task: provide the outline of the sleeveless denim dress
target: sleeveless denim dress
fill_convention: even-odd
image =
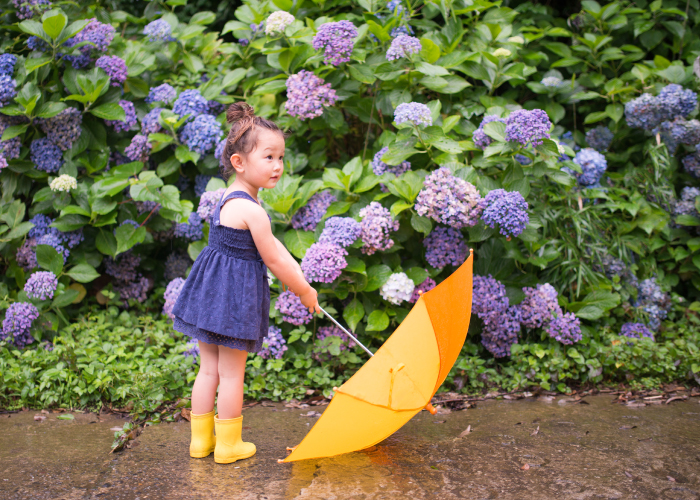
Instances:
[[[244,198],[257,203],[251,196],[242,191],[233,191],[221,199],[212,215],[208,246],[204,248],[195,261],[173,309],[175,330],[209,344],[221,345],[250,352],[258,352],[268,332],[270,293],[267,271],[249,230],[231,228],[220,224],[220,209],[229,199]]]

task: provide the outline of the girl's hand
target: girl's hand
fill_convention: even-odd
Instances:
[[[300,300],[304,306],[308,308],[310,312],[315,312],[320,314],[321,312],[320,307],[318,303],[316,290],[310,287],[310,291],[300,296]]]

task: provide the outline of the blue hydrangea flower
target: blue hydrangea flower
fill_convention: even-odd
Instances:
[[[649,338],[654,340],[654,336],[652,332],[642,323],[633,323],[629,322],[622,325],[620,335],[632,338]]]
[[[680,85],[676,84],[669,84],[660,91],[656,98],[657,105],[659,110],[661,120],[672,120],[678,117],[685,118],[693,112],[697,105],[697,94],[691,90],[685,89]]]
[[[12,76],[14,73],[15,67],[17,60],[17,56],[13,54],[5,53],[0,55],[0,75]]]
[[[662,120],[662,114],[659,109],[658,102],[654,96],[646,93],[630,101],[625,104],[625,116],[628,126],[632,128],[641,128],[647,130],[653,130]]]
[[[424,179],[423,186],[416,199],[415,208],[418,215],[429,217],[438,222],[459,229],[465,227],[472,227],[477,223],[486,204],[474,185],[453,175],[448,167],[441,167],[430,174]]]
[[[227,138],[223,138],[217,145],[215,149],[214,155],[217,160],[219,160],[219,163],[220,167],[224,168],[225,166],[223,160],[223,153],[227,142]]]
[[[148,160],[152,146],[148,141],[147,135],[137,134],[132,139],[130,145],[125,148],[125,155],[131,160],[145,162]]]
[[[466,242],[459,230],[438,226],[425,237],[423,244],[426,249],[426,261],[434,268],[441,269],[448,265],[460,266],[466,259],[468,250]]]
[[[130,281],[135,281],[138,275],[137,268],[141,261],[141,257],[133,252],[131,249],[126,252],[120,253],[114,258],[108,256],[104,258],[105,269],[105,273],[111,276],[117,280],[125,282]]]
[[[283,321],[290,323],[297,326],[304,324],[308,324],[313,318],[312,314],[309,311],[301,302],[299,298],[290,290],[287,290],[279,294],[275,304],[275,309],[281,313]]]
[[[214,191],[205,191],[201,194],[197,210],[197,212],[204,221],[209,222],[220,199],[221,199],[226,188],[220,188]]]
[[[487,135],[483,129],[486,124],[492,122],[497,121],[505,124],[505,120],[501,118],[496,115],[485,115],[482,120],[477,129],[473,132],[472,139],[475,145],[480,148],[484,149],[490,145],[493,139]]]
[[[354,40],[358,34],[357,30],[351,21],[343,20],[336,22],[329,22],[320,26],[317,33],[312,40],[312,45],[315,50],[324,50],[324,63],[338,66],[344,62],[348,62],[354,46]]]
[[[160,132],[162,128],[159,122],[160,115],[164,108],[157,107],[147,113],[143,118],[141,122],[141,129],[142,133],[146,135]]]
[[[531,329],[538,328],[549,323],[556,314],[561,315],[561,309],[558,303],[558,293],[551,284],[538,284],[536,288],[526,287],[522,289],[525,294],[525,298],[520,305],[522,325]]]
[[[330,283],[340,276],[343,269],[348,266],[345,257],[348,253],[345,249],[333,243],[327,242],[316,242],[311,245],[304,256],[301,263],[301,268],[307,280],[311,282],[317,282]]]
[[[19,136],[4,141],[0,141],[0,152],[5,159],[15,159],[20,156],[21,140]],[[9,126],[10,126],[25,122],[19,117],[11,117],[0,114],[0,138]]]
[[[514,141],[524,145],[531,144],[535,146],[541,144],[543,139],[550,137],[549,131],[552,125],[546,112],[540,109],[529,110],[521,109],[512,112],[506,119],[506,128],[505,133],[507,141]]]
[[[2,74],[0,77],[0,107],[6,106],[13,100],[17,93],[15,88],[16,84],[15,80],[10,75]]]
[[[576,178],[580,186],[585,187],[594,187],[598,184],[607,168],[607,161],[603,155],[592,148],[584,148],[577,153],[573,161],[581,167],[581,174],[563,166],[562,170],[566,171]]]
[[[191,212],[187,223],[175,223],[174,235],[177,237],[182,237],[190,241],[197,241],[203,238],[203,221],[199,215],[195,212]]]
[[[192,357],[192,364],[196,364],[200,356],[199,341],[196,339],[190,339],[186,344],[187,349],[183,352],[184,358]]]
[[[35,120],[50,141],[57,146],[63,151],[70,149],[75,141],[81,136],[82,114],[80,110],[72,107],[68,107],[55,116],[50,118]]]
[[[420,297],[424,293],[431,290],[436,287],[436,282],[432,278],[428,277],[420,284],[415,287],[412,295],[408,302],[415,303]]]
[[[148,36],[149,42],[165,42],[174,41],[175,39],[172,35],[172,29],[169,23],[163,19],[159,19],[149,23],[144,29],[143,34]]]
[[[520,323],[520,311],[518,307],[514,306],[509,306],[502,315],[499,322],[490,324],[484,327],[481,333],[481,344],[496,358],[506,357],[511,355],[511,346],[517,343],[521,328]]]
[[[430,109],[425,104],[414,102],[402,103],[398,105],[394,112],[395,122],[398,124],[409,122],[416,126],[428,126],[432,125],[432,117]]]
[[[95,66],[104,70],[110,78],[111,86],[119,87],[126,81],[128,74],[128,68],[124,60],[117,56],[110,56],[104,55],[97,59]]]
[[[414,31],[411,26],[406,25],[408,26],[399,26],[391,29],[390,36],[393,38],[395,38],[402,35],[414,35]]]
[[[368,255],[374,254],[377,250],[382,251],[387,250],[393,246],[394,242],[390,237],[390,232],[398,230],[400,225],[398,221],[394,221],[389,210],[381,205],[379,202],[373,201],[358,212],[361,218],[361,236],[363,244],[361,251]]]
[[[547,325],[545,329],[548,335],[563,344],[570,345],[580,341],[582,339],[582,335],[580,325],[580,321],[572,312],[563,314],[559,314],[552,319]]]
[[[611,145],[614,135],[609,128],[601,125],[590,130],[586,133],[585,139],[588,145],[592,148],[600,152],[606,151]]]
[[[291,220],[291,224],[294,229],[302,229],[306,231],[313,231],[321,220],[329,206],[338,199],[328,191],[323,191],[314,194],[309,200],[306,206],[300,208],[294,215]]]
[[[520,154],[515,154],[517,155],[514,155],[515,160],[520,164],[524,166],[530,165],[533,161],[528,157],[524,155]]]
[[[323,230],[319,238],[319,242],[330,243],[337,245],[341,247],[346,247],[354,243],[360,236],[362,231],[361,224],[354,219],[349,217],[336,217],[338,216],[327,219]]]
[[[372,168],[375,175],[380,176],[387,172],[399,176],[410,170],[411,166],[410,162],[406,161],[397,166],[392,166],[385,163],[381,159],[388,151],[389,147],[384,147],[375,154],[371,163]]]
[[[206,192],[206,187],[212,176],[200,174],[195,176],[195,185],[194,187],[195,195],[200,197]]]
[[[148,95],[145,100],[148,103],[153,103],[160,102],[166,104],[171,103],[176,97],[176,91],[170,84],[164,83],[156,87],[151,88]]]
[[[16,14],[18,18],[22,20],[29,19],[44,12],[51,7],[51,0],[13,0],[13,6],[17,9]]]
[[[303,120],[317,117],[323,115],[323,107],[333,106],[337,100],[336,92],[331,88],[331,84],[326,82],[310,71],[302,70],[299,73],[292,75],[288,78],[286,83],[287,89],[287,100],[285,104],[285,108],[288,114],[292,116],[298,117]]]
[[[172,320],[174,319],[172,311],[177,300],[185,283],[185,279],[181,277],[176,277],[167,284],[164,296],[165,302],[162,313]]]
[[[421,41],[416,38],[408,35],[401,34],[392,40],[391,45],[386,54],[387,60],[392,61],[402,58],[410,59],[413,54],[419,53],[422,49]]]
[[[181,141],[187,146],[189,150],[201,154],[205,154],[212,150],[222,138],[223,132],[220,125],[212,115],[204,114],[195,117],[194,120],[188,122],[184,126],[180,136]]]
[[[31,275],[25,284],[24,289],[28,297],[40,300],[45,300],[53,298],[53,297],[58,285],[58,281],[56,275],[49,271],[38,271]]]
[[[697,178],[700,178],[700,152],[696,151],[695,153],[686,156],[682,159],[682,163],[684,167],[685,171]]]
[[[189,114],[188,121],[194,120],[198,115],[207,114],[209,107],[208,102],[201,94],[199,90],[193,89],[182,91],[173,105],[173,112],[182,117]]]
[[[663,292],[660,285],[657,283],[655,278],[649,278],[644,280],[639,284],[637,300],[633,303],[634,307],[639,307],[649,317],[648,326],[655,331],[660,327],[661,321],[667,317],[667,314],[671,307],[671,300],[669,295]]]
[[[53,219],[48,216],[44,214],[38,214],[28,221],[35,226],[29,230],[28,237],[31,238],[37,238],[44,235],[50,230],[49,226],[53,223]]]
[[[30,156],[31,160],[35,165],[37,169],[51,173],[57,172],[63,164],[62,152],[59,147],[54,144],[46,137],[42,138],[31,141],[30,150]]]
[[[696,120],[686,120],[679,116],[673,120],[663,122],[656,128],[652,132],[660,135],[661,140],[665,143],[670,154],[673,156],[680,143],[692,146],[697,145],[700,141],[700,121]]]
[[[23,348],[28,345],[34,342],[34,339],[30,332],[32,322],[39,317],[39,311],[34,305],[28,302],[14,302],[8,307],[3,324],[2,332],[0,335],[0,340],[4,340],[19,348]]]
[[[520,235],[525,229],[529,222],[529,216],[527,212],[528,204],[520,193],[516,191],[508,192],[503,189],[497,189],[489,192],[484,199],[486,206],[481,217],[487,226],[494,228],[498,224],[500,234],[509,237],[515,237]]]
[[[268,359],[273,358],[278,359],[282,358],[284,352],[288,349],[284,338],[281,333],[281,329],[271,324],[268,328],[268,335],[263,339],[262,348],[258,353],[259,356],[264,359]]]
[[[113,127],[116,132],[124,132],[130,130],[133,126],[137,125],[137,118],[134,105],[131,101],[124,100],[120,100],[119,104],[125,112],[125,120],[105,120],[106,124]]]
[[[495,279],[491,275],[485,276],[474,275],[473,280],[472,310],[481,320],[483,324],[482,334],[482,344],[496,357],[510,356],[510,348],[517,340],[520,330],[520,309],[514,306],[510,306],[505,287],[502,283]]]

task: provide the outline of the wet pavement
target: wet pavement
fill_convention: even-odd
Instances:
[[[423,499],[639,499],[700,500],[700,406],[698,398],[638,409],[611,403],[612,396],[586,397],[587,404],[568,404],[565,399],[479,402],[476,408],[431,416],[424,410],[388,440],[367,450],[332,458],[278,465],[277,459],[286,456],[285,447],[297,444],[317,419],[304,416],[309,410],[322,411],[323,407],[289,409],[280,404],[270,407],[257,406],[244,411],[244,438],[255,442],[259,451],[253,458],[228,465],[215,464],[213,458],[191,459],[188,454],[190,424],[185,421],[146,428],[133,448],[113,456],[108,453],[114,435],[109,429],[124,424],[118,418],[76,413],[75,421],[57,420],[53,413],[43,422],[33,421],[34,411],[0,416],[0,499],[10,499],[292,499]]]

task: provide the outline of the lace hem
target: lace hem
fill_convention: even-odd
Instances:
[[[243,350],[249,352],[256,353],[260,351],[262,347],[262,338],[255,340],[240,339],[205,330],[204,330],[184,321],[176,316],[174,319],[174,329],[192,338],[199,340],[208,344],[219,345],[225,346],[234,349]]]

